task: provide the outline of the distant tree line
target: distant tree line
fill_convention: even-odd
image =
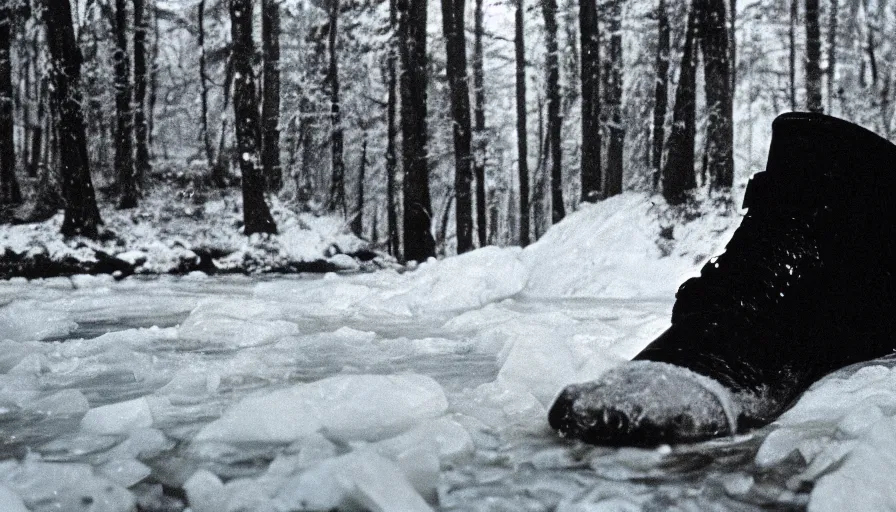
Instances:
[[[0,0],[0,210],[33,201],[33,221],[64,208],[63,234],[97,237],[102,222],[92,179],[102,178],[104,194],[123,210],[138,206],[158,162],[202,161],[203,180],[213,187],[230,187],[236,168],[243,197],[244,234],[278,232],[265,195],[276,194],[301,208],[342,216],[356,234],[370,238],[405,261],[423,261],[451,245],[459,254],[491,243],[529,244],[583,202],[597,202],[632,188],[660,192],[671,205],[684,203],[699,187],[730,200],[736,177],[735,161],[752,162],[753,118],[788,109],[835,112],[875,126],[887,136],[893,123],[891,18],[888,0],[792,0],[785,4],[762,0],[737,13],[735,0],[520,0],[498,6],[507,17],[488,20],[486,0],[439,0],[439,5],[417,0],[200,0],[180,9],[149,0]],[[736,157],[735,132],[739,118],[750,128],[747,158]]]

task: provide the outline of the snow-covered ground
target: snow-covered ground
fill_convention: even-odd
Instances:
[[[488,248],[400,273],[388,270],[368,274],[276,277],[204,276],[114,279],[102,276],[0,282],[0,501],[1,511],[161,511],[190,509],[194,512],[329,510],[413,511],[418,510],[743,510],[763,507],[823,510],[888,510],[896,506],[891,476],[896,473],[896,374],[884,360],[824,379],[776,424],[748,435],[696,445],[651,450],[593,448],[561,440],[546,427],[546,407],[566,383],[591,379],[629,358],[666,327],[676,287],[725,242],[740,216],[709,213],[671,231],[668,211],[642,194],[626,194],[576,212],[527,250]]]
[[[350,256],[363,252],[373,259],[369,244],[353,235],[340,217],[296,212],[275,197],[271,197],[271,210],[280,234],[244,236],[241,231],[242,215],[240,192],[235,188],[198,190],[176,183],[166,183],[159,177],[159,182],[134,210],[119,210],[110,205],[102,206],[103,232],[100,241],[77,237],[65,240],[59,232],[64,218],[61,212],[46,221],[6,226],[0,228],[0,277],[23,276],[53,277],[75,273],[113,273],[117,275],[183,273],[199,269],[217,273],[259,273],[275,271],[358,269],[361,263]]]

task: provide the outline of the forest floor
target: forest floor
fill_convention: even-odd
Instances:
[[[388,256],[374,251],[369,243],[353,235],[343,220],[335,217],[300,211],[296,206],[274,198],[269,203],[279,230],[279,235],[254,235],[247,237],[242,234],[241,194],[238,187],[219,189],[195,186],[181,174],[157,179],[135,209],[117,210],[113,201],[100,202],[103,224],[98,241],[76,236],[67,240],[59,232],[64,217],[61,211],[45,221],[0,226],[0,279],[16,277],[36,278],[90,274],[110,274],[118,278],[136,274],[188,274],[193,271],[211,274],[241,273],[245,274],[313,272],[372,269],[395,265]]]

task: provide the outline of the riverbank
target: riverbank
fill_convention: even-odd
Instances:
[[[279,231],[279,235],[243,235],[241,202],[238,189],[198,191],[169,186],[154,187],[136,209],[122,210],[101,206],[103,225],[99,239],[93,240],[81,237],[63,238],[59,232],[63,218],[62,211],[43,221],[0,226],[0,280],[16,277],[42,278],[87,274],[109,274],[121,279],[130,275],[186,274],[198,271],[208,274],[246,274],[316,272],[371,270],[395,265],[388,255],[375,250],[371,244],[353,235],[341,218],[302,212],[275,198],[271,202],[271,209]]]

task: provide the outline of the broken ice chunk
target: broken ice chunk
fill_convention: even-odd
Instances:
[[[330,439],[344,442],[357,440],[376,441],[404,432],[424,420],[442,415],[448,408],[447,399],[440,385],[428,376],[408,374],[404,375],[343,375],[247,398],[230,408],[220,419],[209,424],[198,433],[194,441],[290,443],[320,430]]]
[[[81,422],[82,429],[99,434],[110,435],[127,433],[135,429],[152,427],[153,419],[148,400],[144,397],[132,400],[106,405],[91,409],[84,417]]]

